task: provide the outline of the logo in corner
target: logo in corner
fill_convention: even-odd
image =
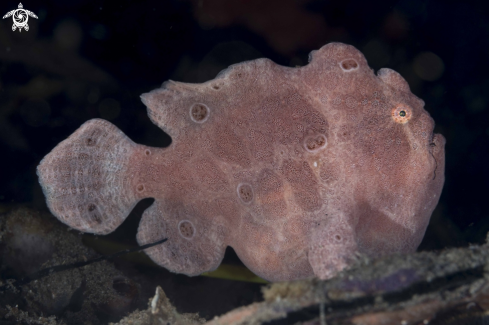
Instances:
[[[14,31],[18,28],[20,33],[23,27],[27,32],[29,29],[29,27],[27,23],[28,21],[28,17],[30,16],[37,19],[38,17],[32,12],[28,10],[23,9],[23,7],[22,3],[19,3],[18,8],[9,12],[3,16],[3,19],[7,18],[11,16],[13,17],[13,21],[12,30]]]

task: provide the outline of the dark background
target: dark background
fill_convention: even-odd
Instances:
[[[40,19],[29,18],[30,31],[12,32],[12,18],[0,20],[0,212],[21,204],[40,209],[47,208],[34,170],[42,157],[89,119],[100,117],[111,121],[137,143],[165,147],[172,140],[149,121],[138,95],[158,87],[167,79],[186,82],[201,82],[214,78],[219,71],[234,63],[264,57],[286,66],[306,65],[308,53],[331,41],[347,42],[361,50],[374,70],[389,67],[401,73],[410,84],[412,92],[426,102],[426,109],[436,121],[436,132],[446,136],[446,183],[438,206],[435,211],[420,249],[438,249],[484,242],[489,226],[489,65],[489,9],[482,2],[402,0],[378,3],[370,1],[258,0],[62,1],[28,1],[23,2],[24,8],[34,12]],[[152,201],[145,200],[114,238],[134,244],[138,215]],[[18,1],[3,0],[0,4],[0,15],[17,8]]]

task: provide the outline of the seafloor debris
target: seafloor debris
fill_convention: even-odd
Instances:
[[[462,248],[448,249],[441,252],[424,252],[403,256],[396,256],[374,261],[364,260],[351,269],[330,280],[325,281],[311,280],[277,283],[270,285],[264,292],[264,301],[233,310],[206,323],[206,325],[273,324],[381,325],[386,324],[414,325],[465,324],[480,324],[489,319],[489,283],[488,270],[489,244]],[[167,310],[161,320],[167,320],[171,324],[180,324],[185,321],[189,324],[198,324],[196,318],[184,318],[175,314],[175,310],[168,306],[168,301],[165,295],[162,309]],[[132,323],[125,319],[118,324],[154,324],[149,315],[154,308],[151,304],[147,311],[131,314]],[[158,290],[155,299],[164,292]],[[145,318],[135,318],[143,312]]]
[[[311,280],[276,283],[266,288],[263,293],[264,301],[241,307],[208,321],[207,325],[256,324],[294,324],[363,325],[391,324],[412,325],[481,324],[489,319],[489,243],[481,246],[449,249],[438,252],[423,252],[377,260],[362,260],[350,269],[327,281]],[[104,324],[120,320],[118,324],[201,324],[205,321],[196,314],[186,314],[172,306],[162,289],[158,288],[147,309],[134,312],[123,319],[124,314],[146,305],[146,300],[137,306],[133,306],[141,284],[128,278],[106,261],[89,265],[78,269],[60,272],[19,287],[10,279],[34,272],[36,268],[71,262],[81,258],[91,259],[97,255],[84,246],[77,235],[52,222],[42,214],[35,213],[27,209],[19,209],[0,217],[0,250],[2,260],[0,302],[0,320],[24,324]]]
[[[82,244],[80,236],[57,223],[46,214],[38,213],[26,208],[20,208],[0,217],[0,257],[2,261],[0,295],[0,319],[26,324],[53,324],[57,323],[76,324],[100,324],[118,320],[130,310],[136,308],[140,292],[140,285],[131,280],[107,261],[96,263],[75,269],[55,273],[43,278],[19,285],[19,280],[43,268],[92,259],[99,255]]]
[[[148,309],[144,311],[137,311],[133,313],[119,322],[118,325],[125,325],[146,324],[154,325],[158,324],[185,325],[195,325],[202,324],[206,321],[202,318],[199,318],[198,314],[189,314],[191,313],[182,314],[178,313],[175,308],[171,303],[161,287],[158,286],[154,297],[150,300]]]
[[[394,256],[379,260],[361,262],[356,266],[328,281],[313,280],[273,284],[264,292],[265,301],[237,309],[211,321],[206,324],[279,324],[281,319],[285,318],[287,323],[306,323],[371,325],[392,324],[410,325],[427,324],[461,324],[468,319],[473,324],[487,317],[485,310],[489,309],[489,246],[486,241],[486,245],[449,249],[439,252],[423,252],[402,256]]]

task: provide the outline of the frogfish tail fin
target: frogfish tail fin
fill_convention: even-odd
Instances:
[[[101,119],[92,119],[84,124],[68,138],[55,147],[40,163],[37,169],[37,174],[49,208],[56,217],[69,226],[84,232],[89,232],[99,234],[106,234],[112,232],[122,223],[139,200],[135,193],[130,185],[131,176],[129,170],[130,165],[129,161],[138,145],[133,142],[113,124]]]

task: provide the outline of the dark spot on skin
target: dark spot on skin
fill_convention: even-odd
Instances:
[[[96,205],[94,204],[89,204],[88,209],[88,210],[90,214],[89,216],[90,220],[94,221],[95,223],[100,224],[102,223],[102,220],[98,213],[95,211],[96,207]]]
[[[243,203],[247,204],[251,202],[253,199],[253,191],[251,185],[247,184],[240,184],[238,187],[238,193],[239,197]]]
[[[145,153],[148,157],[151,153],[152,152],[148,149],[147,150],[146,148]]]
[[[308,151],[315,151],[320,149],[326,145],[326,137],[323,135],[316,135],[318,136],[314,136],[306,138],[305,142],[305,146]]]
[[[101,224],[102,222],[101,218],[96,214],[94,214],[91,216],[94,221],[98,224]]]
[[[181,221],[178,226],[180,234],[185,238],[189,239],[192,238],[195,232],[194,229],[194,227],[190,221],[184,220],[185,221]]]
[[[341,67],[345,70],[352,70],[358,68],[358,63],[353,59],[348,59],[341,62]]]
[[[339,235],[335,235],[335,239],[338,241],[341,241],[342,239],[343,238]]]
[[[137,190],[138,192],[142,192],[144,189],[144,185],[141,184],[137,186]]]
[[[190,112],[192,120],[198,123],[200,123],[204,122],[208,115],[208,109],[205,105],[201,104],[194,104],[191,109],[191,112]]]
[[[212,88],[216,90],[219,90],[220,89],[219,85],[213,85]]]
[[[87,138],[86,141],[86,145],[89,146],[94,146],[95,144],[95,140],[91,138]]]

